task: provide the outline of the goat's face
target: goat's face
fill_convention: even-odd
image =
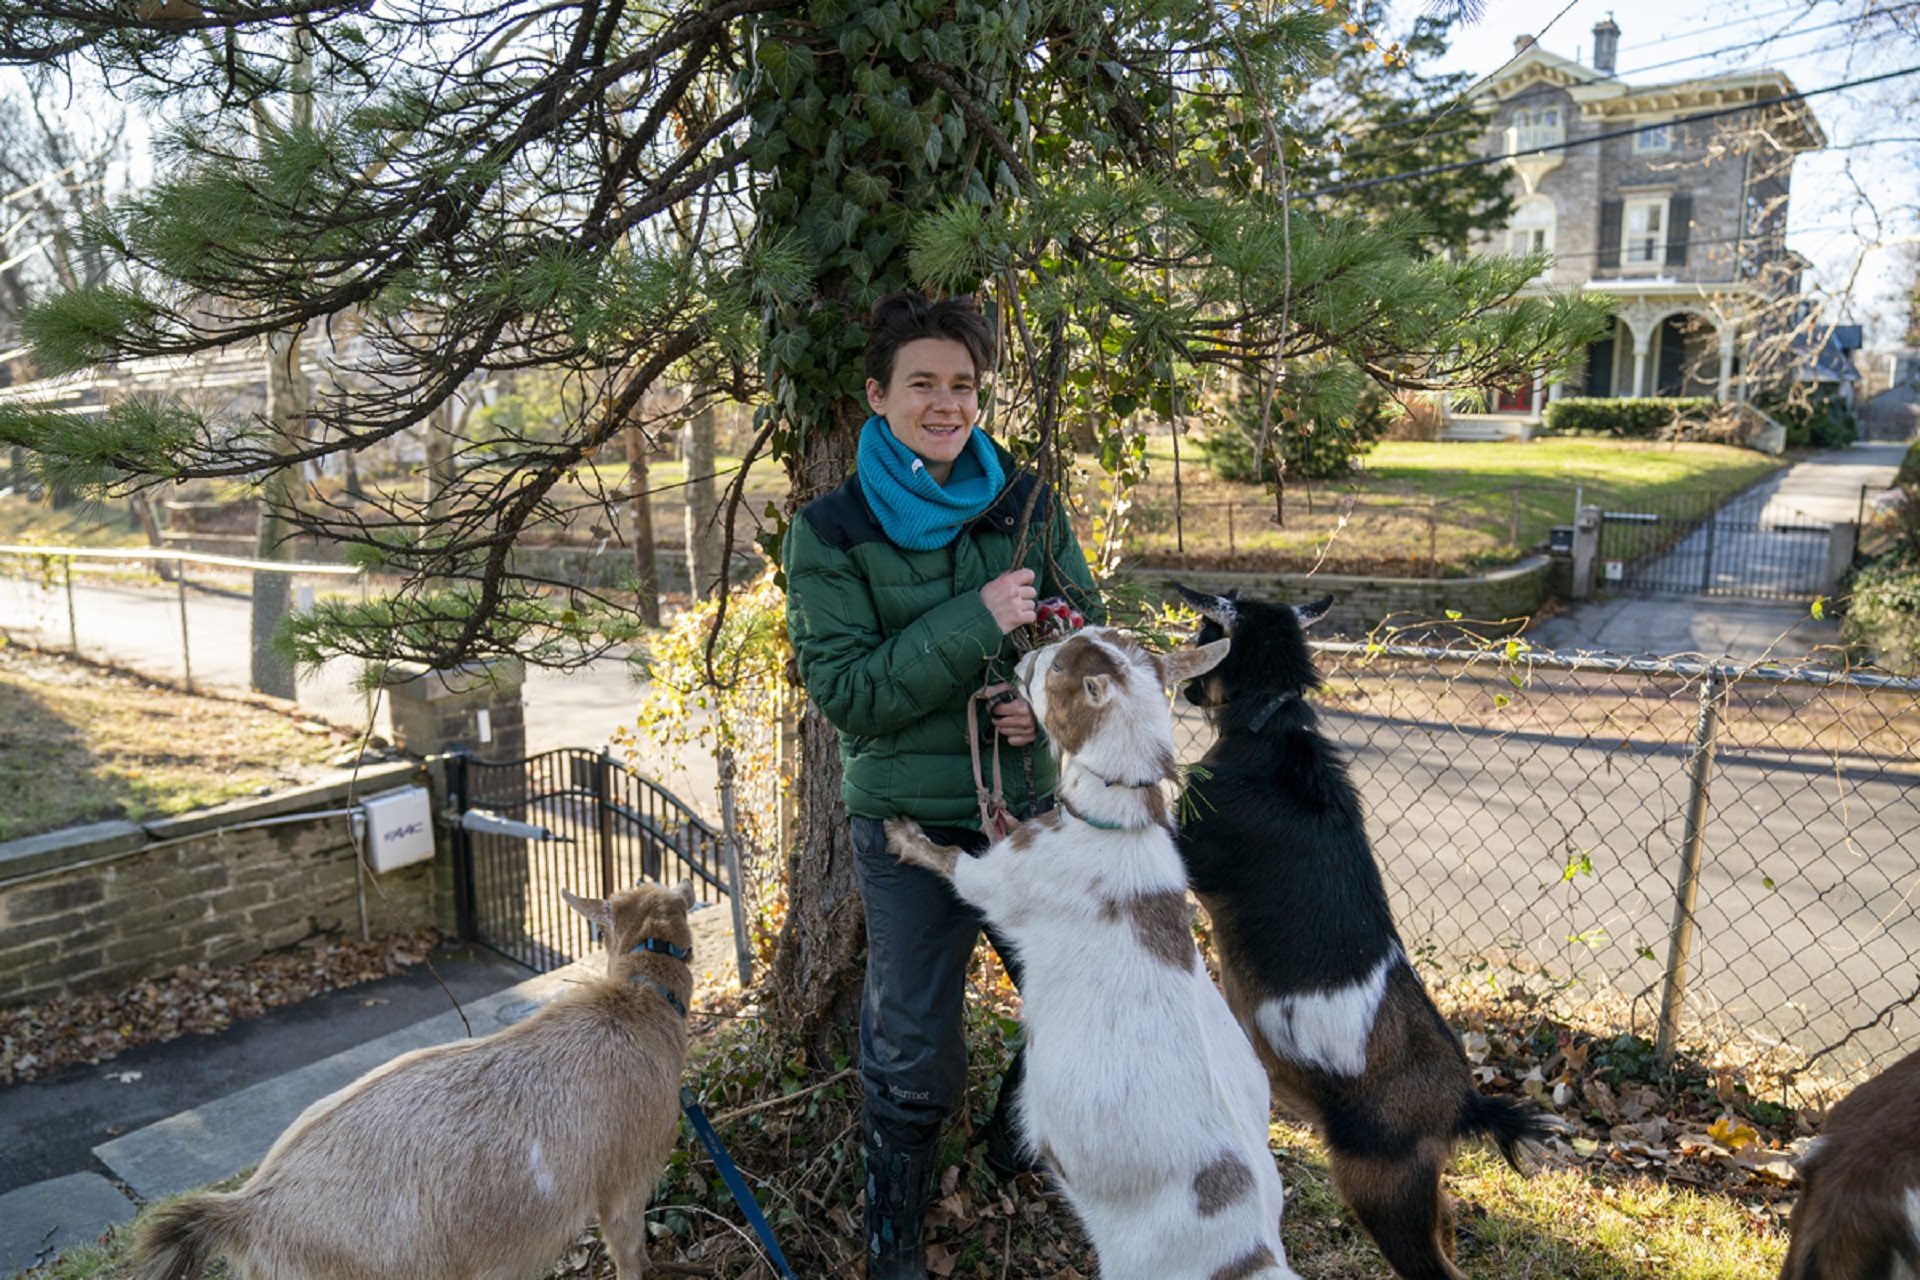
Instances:
[[[599,926],[606,944],[610,963],[615,962],[644,938],[656,938],[690,950],[692,939],[687,916],[695,898],[690,880],[669,888],[644,883],[603,900],[581,899],[563,889],[561,894],[569,906]]]
[[[1105,627],[1091,627],[1024,655],[1015,669],[1022,692],[1058,753],[1073,755],[1098,754],[1114,771],[1144,778],[1143,770],[1158,770],[1170,777],[1172,766],[1171,724],[1165,693],[1167,686],[1203,673],[1227,656],[1228,642],[1218,637],[1212,644],[1163,656],[1153,654],[1127,632]]]
[[[1302,694],[1320,683],[1306,643],[1305,630],[1324,617],[1333,600],[1331,596],[1302,607],[1239,599],[1237,591],[1224,596],[1206,595],[1175,584],[1182,598],[1203,617],[1194,642],[1201,647],[1225,637],[1232,642],[1227,659],[1185,686],[1185,696],[1194,706],[1213,707],[1245,697],[1289,691]]]

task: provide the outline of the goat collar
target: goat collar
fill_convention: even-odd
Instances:
[[[629,975],[629,981],[649,987],[666,1002],[673,1011],[684,1020],[689,1015],[686,1006],[672,990],[656,980],[641,974]]]
[[[646,937],[629,949],[629,954],[645,953],[664,954],[684,963],[691,959],[691,950],[656,937]],[[674,992],[663,984],[645,974],[636,973],[629,975],[629,981],[649,987],[657,994],[684,1020],[689,1015],[686,1006]]]
[[[1246,732],[1258,733],[1279,709],[1300,698],[1300,693],[1296,690],[1287,690],[1269,697],[1246,724]],[[1237,702],[1254,702],[1253,698],[1235,700]]]
[[[1082,812],[1063,798],[1059,802],[1061,807],[1074,818],[1097,829],[1108,831],[1122,831],[1143,830],[1154,823],[1147,823],[1132,825],[1106,822],[1092,817]]]
[[[660,938],[648,937],[642,939],[630,949],[630,954],[645,952],[668,955],[683,962],[690,960],[692,953],[690,949],[678,946]]]

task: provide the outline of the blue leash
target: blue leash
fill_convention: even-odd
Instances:
[[[783,1280],[799,1280],[777,1243],[770,1226],[736,1165],[726,1151],[710,1122],[699,1105],[691,1088],[681,1086],[680,1100],[683,1111],[698,1137],[718,1168],[727,1187],[752,1228],[763,1244]]]

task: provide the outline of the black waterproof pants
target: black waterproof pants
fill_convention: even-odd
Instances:
[[[936,1141],[942,1124],[963,1100],[967,1061],[963,1011],[966,968],[984,921],[942,878],[922,868],[903,864],[887,849],[883,825],[876,819],[852,816],[851,833],[867,928],[868,946],[860,1031],[861,1069],[868,1120],[899,1148],[919,1151]],[[976,853],[988,843],[982,833],[964,828],[927,827],[929,838]],[[990,928],[987,936],[1017,987],[1021,977],[1018,959]]]

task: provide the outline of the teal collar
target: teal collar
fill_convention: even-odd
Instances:
[[[1141,830],[1145,827],[1110,823],[1095,819],[1081,812],[1062,798],[1060,805],[1066,812],[1076,819],[1097,829],[1109,831],[1124,831]]]

